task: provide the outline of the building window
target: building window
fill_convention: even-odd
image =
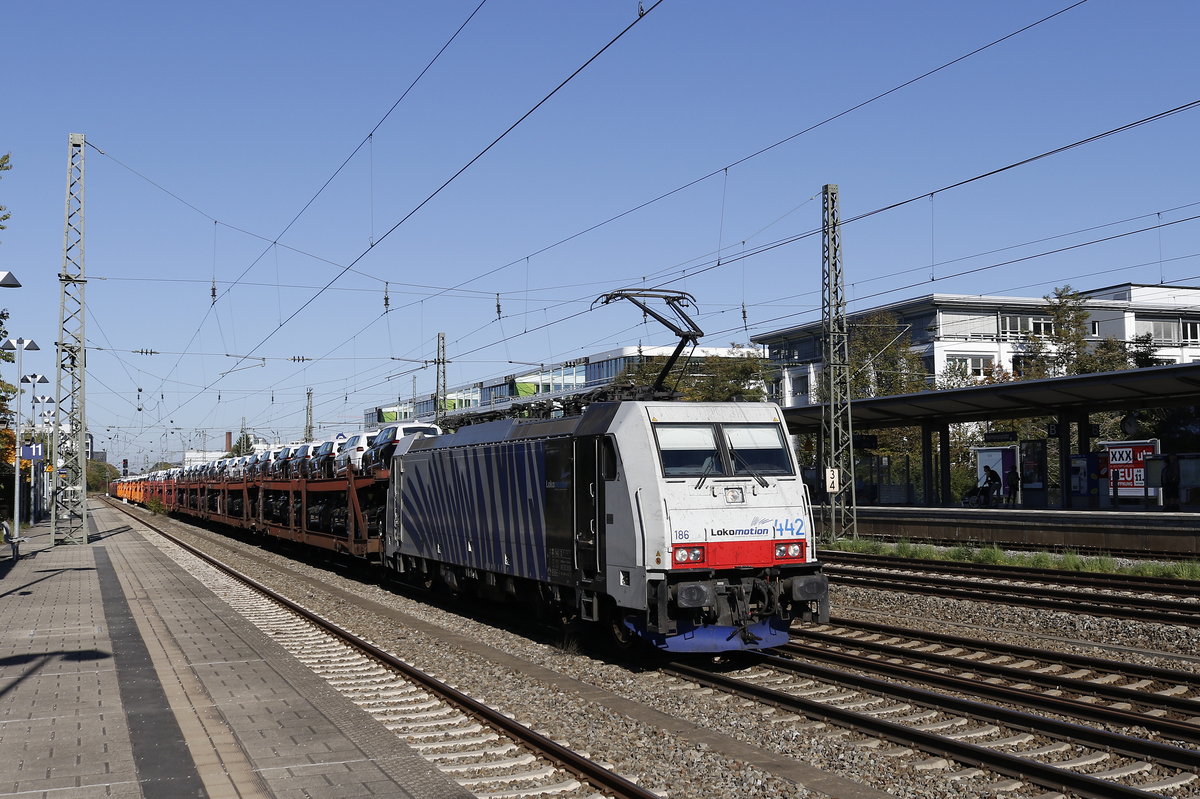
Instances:
[[[1000,330],[1002,338],[1008,340],[1017,339],[1022,337],[1026,329],[1022,317],[1014,315],[1005,315],[1000,317]]]
[[[972,338],[994,340],[997,335],[997,321],[995,315],[991,313],[962,311],[943,311],[939,332],[943,338],[956,339],[967,339]]]
[[[1200,321],[1185,320],[1182,324],[1182,340],[1189,343],[1195,343],[1200,342]]]
[[[1045,358],[1039,358],[1027,355],[1014,355],[1012,360],[1013,372],[1015,376],[1022,377],[1027,376],[1038,361],[1043,361],[1043,366]]]
[[[948,356],[946,361],[947,371],[958,371],[975,378],[981,378],[987,375],[992,368],[994,361],[992,356]]]
[[[1033,335],[1044,336],[1048,336],[1054,334],[1054,325],[1053,320],[1049,317],[1030,317],[1030,331]]]
[[[1150,333],[1155,343],[1166,344],[1174,344],[1180,341],[1180,325],[1178,320],[1171,319],[1167,320],[1159,319],[1137,319],[1135,323],[1135,330],[1137,335],[1141,336]]]
[[[797,397],[806,396],[809,392],[809,377],[806,375],[793,375],[790,380],[791,384],[791,397]]]
[[[1090,321],[1090,335],[1095,336],[1100,336],[1099,327],[1099,321]]]

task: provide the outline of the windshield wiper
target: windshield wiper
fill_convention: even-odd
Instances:
[[[706,480],[709,474],[714,471],[715,459],[711,457],[705,459],[705,464],[704,469],[697,483],[694,487],[694,489],[700,489]]]
[[[739,452],[730,448],[735,459],[741,463],[749,474],[758,482],[760,486],[765,488],[769,486],[769,482],[765,478],[752,468],[748,462],[741,456]]]

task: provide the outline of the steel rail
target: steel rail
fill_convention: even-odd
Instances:
[[[968,743],[773,689],[720,675],[688,664],[674,662],[662,670],[715,689],[749,697],[768,704],[799,712],[810,718],[824,719],[961,762],[983,767],[1054,790],[1070,792],[1089,799],[1149,799],[1159,795],[982,746]],[[909,699],[923,705],[943,710],[949,707],[977,718],[993,721],[1003,718],[1007,726],[1038,732],[1053,730],[1057,736],[1073,740],[1108,739],[1096,747],[1120,752],[1125,748],[1112,745],[1121,741],[1136,742],[1127,737],[909,687],[809,664],[801,664],[767,655],[761,659],[770,664],[832,682]],[[1194,768],[1195,752],[1156,744],[1165,756],[1160,762],[1183,768]]]
[[[1188,685],[1200,692],[1200,673],[1143,664],[1139,664],[1010,644],[997,644],[960,636],[888,625],[866,621],[837,617],[830,620],[829,625],[863,630],[887,635],[908,637],[955,646],[969,647],[998,654],[1044,659],[1050,653],[1056,661],[1077,667],[1101,669],[1131,677],[1143,678]]]
[[[659,795],[644,788],[519,723],[490,707],[424,673],[371,642],[310,611],[299,604],[207,554],[143,518],[136,516],[120,504],[108,501],[109,506],[120,510],[175,544],[226,574],[292,611],[353,647],[367,653],[412,681],[419,684],[483,722],[505,732],[545,758],[593,785],[624,799],[660,799]]]
[[[1028,587],[990,586],[983,590],[978,583],[915,577],[867,577],[841,572],[839,567],[826,567],[825,572],[835,585],[874,588],[936,596],[1064,611],[1080,614],[1193,626],[1200,625],[1200,603],[1178,603],[1175,613],[1162,608],[1134,606],[1133,598],[1113,598],[1107,603],[1088,602],[1087,599],[1110,599],[1102,596],[1064,592],[1051,593]],[[1120,605],[1127,600],[1124,608]]]
[[[978,718],[1076,742],[1081,742],[1099,749],[1117,752],[1134,758],[1151,758],[1163,764],[1179,768],[1194,769],[1197,761],[1197,751],[1156,742],[993,705],[960,698],[888,681],[800,662],[786,657],[763,654],[758,657],[771,666],[873,691],[882,691],[894,696],[899,696],[929,707],[944,710],[948,709]],[[857,659],[843,656],[841,665],[856,665]],[[972,685],[966,691],[974,691]]]
[[[817,555],[823,563],[935,571],[950,574],[1042,582],[1051,581],[1064,585],[1073,585],[1125,591],[1143,591],[1189,597],[1200,597],[1200,581],[1172,578],[1119,574],[1104,574],[1093,572],[1076,572],[1064,569],[1041,568],[1003,565],[986,565],[933,559],[911,558],[889,555],[878,555],[830,550],[821,550]]]
[[[904,679],[1029,707],[1038,711],[1056,713],[1108,724],[1143,727],[1171,738],[1200,743],[1200,724],[1164,718],[1092,704],[1076,699],[1062,698],[986,682],[829,650],[794,641],[782,648],[785,652],[802,657],[810,657],[854,667],[882,675]],[[804,638],[848,648],[854,648],[992,675],[1014,681],[1146,706],[1200,714],[1200,702],[1150,695],[1132,690],[1098,685],[1084,681],[1026,672],[1013,668],[963,660],[952,656],[915,652],[896,647],[868,642],[857,642],[831,635],[814,633]]]
[[[1132,607],[1159,610],[1186,612],[1200,615],[1200,601],[1194,601],[1153,597],[1115,595],[1091,591],[1079,591],[1034,585],[1015,585],[1011,582],[980,583],[979,581],[926,575],[898,574],[895,578],[951,587],[980,587],[1000,593],[1032,593],[1048,598],[1059,598],[1074,601],[1078,599],[1097,601],[1102,604],[1121,604]],[[874,572],[865,573],[859,570],[867,567],[845,566],[831,566],[826,569],[827,573],[851,576],[861,574],[886,578],[890,575],[878,575]],[[1009,579],[992,575],[990,579],[999,580]]]
[[[1008,550],[1038,552],[1050,550],[1063,551],[1071,551],[1087,555],[1102,555],[1139,560],[1158,560],[1192,562],[1200,558],[1200,552],[1159,550],[1146,548],[1128,549],[1087,545],[1083,544],[1044,546],[1013,540],[977,538],[968,543],[976,546],[989,545]],[[962,539],[931,534],[927,535],[913,534],[909,531],[902,535],[887,533],[860,531],[859,538],[895,543],[902,541],[950,547],[961,546],[965,543]],[[974,534],[978,536],[984,533],[977,529]]]

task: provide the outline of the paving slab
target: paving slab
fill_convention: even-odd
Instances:
[[[92,505],[88,544],[52,546],[47,523],[21,529],[28,539],[15,563],[4,546],[0,559],[0,779],[0,798],[89,799],[93,797],[159,799],[265,799],[269,797],[416,797],[434,799],[471,796],[252,625],[162,553],[115,511]]]

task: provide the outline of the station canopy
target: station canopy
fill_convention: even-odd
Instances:
[[[1090,413],[1200,404],[1200,362],[1119,371],[981,385],[960,388],[854,400],[850,403],[853,428],[857,431],[929,424],[960,423],[1064,414],[1076,417]],[[784,409],[784,417],[792,434],[820,430],[823,404]]]

